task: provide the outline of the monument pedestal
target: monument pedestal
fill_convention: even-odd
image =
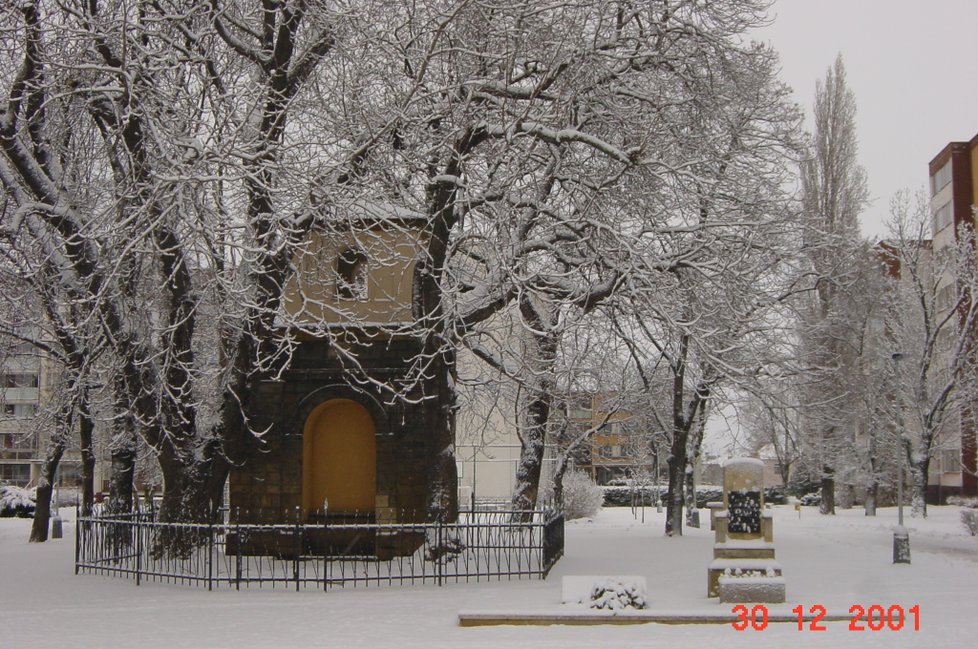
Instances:
[[[785,585],[781,565],[776,561],[773,539],[773,520],[770,513],[764,512],[763,489],[763,464],[758,460],[747,458],[728,461],[724,467],[724,509],[714,514],[715,530],[714,559],[708,567],[708,597],[719,597],[722,603],[783,603],[785,599]]]

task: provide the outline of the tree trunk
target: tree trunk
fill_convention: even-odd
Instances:
[[[696,494],[695,489],[694,470],[692,465],[688,463],[684,473],[684,491],[685,521],[686,525],[692,527],[699,525],[694,520],[694,514],[697,510]]]
[[[133,508],[133,481],[135,469],[135,450],[128,444],[127,446],[113,450],[111,454],[111,468],[109,488],[109,499],[106,509],[109,514],[130,513]]]
[[[683,528],[683,514],[686,458],[685,453],[685,438],[678,445],[675,438],[672,445],[672,453],[667,461],[668,481],[668,487],[666,503],[666,513],[665,532],[666,536],[681,536]]]
[[[556,311],[547,304],[533,301],[529,296],[520,298],[519,305],[521,315],[530,326],[525,343],[528,348],[526,355],[529,368],[532,373],[524,410],[525,414],[524,425],[520,427],[521,453],[512,503],[514,511],[529,511],[536,508],[545,450],[546,437],[553,401],[554,386],[552,378],[560,339],[555,332],[556,322]],[[522,518],[531,516],[525,513]]]
[[[565,454],[557,460],[555,464],[553,478],[553,500],[552,507],[554,511],[563,511],[563,480],[569,465],[568,456]],[[567,449],[568,454],[571,449]]]
[[[95,423],[88,408],[87,389],[80,398],[79,411],[79,436],[81,449],[82,467],[82,493],[81,516],[90,516],[93,510],[95,495],[94,473],[96,461],[94,449],[94,437]]]
[[[539,390],[529,397],[525,410],[526,414],[526,425],[520,433],[521,450],[512,502],[513,509],[519,511],[529,511],[534,509],[537,503],[546,443],[546,432],[551,410],[551,395],[543,390]]]
[[[835,482],[832,468],[827,466],[823,468],[823,475],[821,481],[821,501],[819,510],[822,515],[835,515]]]
[[[115,398],[112,440],[110,444],[111,466],[109,490],[109,499],[105,509],[108,514],[129,514],[133,509],[133,502],[137,439],[136,424],[128,409],[124,383],[119,373],[113,385]]]
[[[208,477],[212,464],[206,460],[186,461],[179,457],[170,448],[164,448],[159,457],[164,484],[162,500],[157,520],[167,523],[186,523],[207,524],[216,522],[219,509],[219,501],[215,502],[213,493],[208,488]],[[186,558],[196,548],[206,541],[207,537],[198,527],[167,526],[160,528],[151,551],[154,557]]]
[[[437,407],[431,409],[430,466],[428,481],[428,500],[426,518],[428,522],[454,522],[458,515],[458,488],[457,467],[455,455],[455,407],[456,397],[452,384],[454,369],[454,354],[440,348],[437,352],[440,360],[432,364],[431,371],[434,375],[427,383],[434,397],[433,402]]]
[[[877,502],[879,487],[879,482],[874,476],[867,489],[865,504],[865,515],[876,517]]]
[[[927,487],[927,480],[930,458],[926,456],[911,463],[911,476],[912,482],[911,505],[911,515],[914,517],[927,517],[927,505],[926,501]]]
[[[699,460],[702,449],[702,443],[705,432],[708,398],[701,398],[698,404],[696,425],[691,429],[693,433],[687,443],[688,452],[685,473],[685,489],[686,525],[691,526],[698,526],[698,520],[693,521],[697,507],[695,481],[695,466]]]
[[[513,509],[517,511],[533,510],[537,503],[545,445],[544,429],[530,423],[527,428],[521,432],[521,448],[520,459],[517,469],[515,486],[511,504]],[[528,413],[528,418],[533,418],[534,414]]]
[[[781,460],[779,463],[780,475],[785,492],[787,494],[790,481],[790,473],[791,463],[786,460]]]
[[[876,516],[876,511],[879,499],[881,463],[879,459],[879,453],[876,430],[872,428],[869,438],[868,457],[869,465],[869,480],[867,486],[867,490],[865,504],[865,516]]]
[[[455,440],[454,419],[456,394],[452,382],[455,377],[455,356],[447,340],[449,335],[445,317],[441,279],[445,270],[450,234],[457,219],[454,210],[455,188],[432,187],[428,196],[429,202],[430,233],[426,252],[415,266],[413,282],[415,291],[412,311],[423,338],[421,352],[424,358],[431,359],[430,366],[419,379],[424,395],[436,405],[431,414],[430,462],[427,483],[428,491],[426,518],[427,522],[447,522],[456,520],[458,510],[457,471],[454,450]],[[445,167],[446,173],[458,174],[461,170],[461,156],[453,155]]]
[[[48,540],[49,520],[51,512],[51,500],[58,466],[64,452],[66,444],[63,436],[59,435],[53,439],[49,448],[42,471],[41,477],[37,486],[35,509],[29,541],[34,542],[44,542]]]

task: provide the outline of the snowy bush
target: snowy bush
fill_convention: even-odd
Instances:
[[[978,509],[967,509],[962,511],[961,512],[961,521],[972,536],[978,536]]]
[[[590,607],[595,609],[620,610],[628,608],[635,609],[644,609],[647,605],[646,591],[640,584],[630,581],[626,582],[621,580],[607,579],[595,583],[592,587],[590,597]]]
[[[765,504],[778,505],[787,504],[787,492],[783,486],[773,486],[764,488],[764,498]]]
[[[595,516],[601,508],[604,501],[604,495],[601,487],[597,486],[585,472],[573,470],[568,470],[563,477],[563,500],[560,510],[564,515],[566,520],[591,517]],[[553,483],[551,478],[541,483],[539,498],[539,502],[552,502],[554,498]]]
[[[629,507],[635,504],[648,506],[655,502],[655,486],[641,486],[637,487],[612,485],[603,487],[604,495],[604,507]],[[696,500],[698,509],[705,507],[707,502],[715,502],[723,500],[722,488],[714,486],[706,485],[696,487]],[[665,486],[658,487],[660,498],[664,501],[667,491]]]
[[[567,520],[592,517],[598,513],[603,503],[603,491],[591,479],[586,473],[579,471],[569,471],[564,475],[563,484],[563,494],[561,510]]]
[[[804,495],[799,499],[801,504],[805,506],[817,506],[821,504],[821,494],[817,492],[809,493]]]
[[[955,496],[951,496],[947,498],[947,504],[972,509],[978,509],[978,498]]]
[[[634,487],[623,485],[610,485],[602,488],[603,492],[604,506],[609,507],[629,507],[634,503],[649,505],[655,502],[655,495],[654,491],[657,487],[649,486]],[[661,488],[660,492],[664,495],[665,490]]]
[[[35,500],[34,491],[10,485],[0,486],[0,517],[11,517],[15,516],[26,517],[32,516],[35,508]]]

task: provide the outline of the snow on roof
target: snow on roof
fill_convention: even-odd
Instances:
[[[722,467],[725,468],[741,465],[746,466],[758,466],[763,468],[764,464],[762,460],[756,458],[742,457],[737,457],[735,458],[730,458],[722,463]]]

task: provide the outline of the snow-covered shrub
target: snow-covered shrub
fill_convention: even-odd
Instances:
[[[580,471],[572,470],[565,474],[563,480],[563,496],[561,506],[561,510],[567,520],[592,517],[596,515],[602,506],[604,497],[601,488],[595,484],[587,474]]]
[[[564,515],[566,520],[596,516],[604,501],[604,494],[601,487],[597,486],[586,473],[572,469],[567,471],[563,478],[563,489],[562,504],[559,509]],[[552,477],[541,481],[538,503],[554,503],[554,491]]]
[[[961,521],[972,536],[978,536],[978,509],[966,509],[961,512]]]
[[[799,499],[801,504],[805,506],[817,506],[821,504],[821,494],[817,492],[813,492],[804,495]]]
[[[978,498],[957,496],[951,496],[947,498],[947,504],[972,509],[978,509]]]
[[[32,516],[35,508],[35,498],[34,491],[11,485],[0,486],[0,517],[11,517],[15,516],[26,517]]]
[[[609,507],[630,507],[632,503],[650,505],[655,502],[654,486],[645,486],[637,487],[617,485],[609,485],[602,488],[604,496],[604,506]]]
[[[631,581],[625,581],[614,579],[607,579],[596,582],[592,587],[590,597],[590,607],[595,609],[620,610],[628,608],[635,609],[643,609],[647,607],[647,599],[645,590],[642,585]]]
[[[602,487],[604,494],[604,507],[629,507],[635,504],[648,506],[655,503],[655,490],[658,489],[660,498],[663,503],[667,492],[667,487],[663,485],[657,486],[624,486],[611,485]],[[698,508],[704,508],[708,502],[717,502],[723,500],[723,492],[721,487],[706,485],[696,487],[696,500]]]
[[[778,505],[787,504],[787,494],[785,488],[782,486],[773,486],[764,488],[765,495],[764,498],[765,504]]]

